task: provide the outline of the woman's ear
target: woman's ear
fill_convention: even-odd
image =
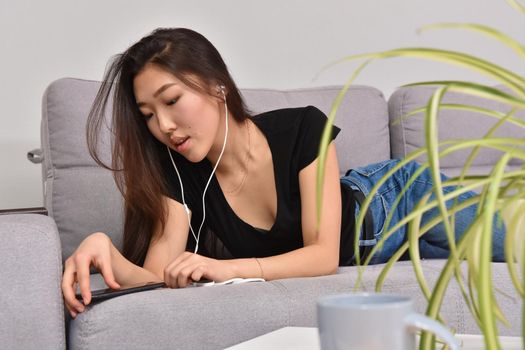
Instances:
[[[216,92],[217,96],[223,100],[224,102],[226,99],[227,91],[225,86],[219,83],[216,86]]]

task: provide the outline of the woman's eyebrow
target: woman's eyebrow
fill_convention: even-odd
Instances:
[[[174,85],[177,85],[177,83],[169,83],[160,87],[153,95],[155,98],[159,95],[164,91],[170,87]],[[137,102],[137,104],[139,107],[145,105],[145,103],[143,102]]]

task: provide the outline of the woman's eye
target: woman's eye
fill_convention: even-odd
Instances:
[[[166,104],[168,105],[172,105],[176,103],[178,101],[179,97],[178,97],[176,98],[175,98],[171,100]]]
[[[148,115],[144,115],[144,117],[147,121],[148,120],[153,117],[153,114],[146,114]]]

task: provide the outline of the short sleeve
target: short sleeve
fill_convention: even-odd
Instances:
[[[319,151],[319,147],[322,135],[328,118],[324,113],[314,106],[309,106],[304,109],[304,114],[301,119],[301,123],[298,140],[298,147],[299,155],[298,160],[299,170],[300,170],[307,166],[317,158]],[[331,141],[335,139],[341,129],[334,125],[332,127]]]
[[[177,175],[174,170],[172,171],[176,174],[169,174],[169,169],[165,169],[165,174],[167,174],[167,176],[165,176],[164,186],[165,186],[163,194],[168,197],[182,204],[182,198],[180,186]]]
[[[178,176],[173,166],[169,157],[166,157],[164,153],[160,153],[160,160],[162,169],[163,183],[163,195],[172,199],[182,204],[182,200],[181,189],[179,181]]]

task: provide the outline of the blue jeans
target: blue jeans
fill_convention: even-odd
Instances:
[[[369,209],[372,214],[374,226],[374,239],[368,240],[360,239],[359,246],[375,245],[386,231],[385,221],[395,200],[407,182],[419,166],[416,162],[410,162],[394,173],[380,188],[371,201]],[[350,170],[340,179],[343,184],[360,191],[367,197],[374,184],[399,162],[399,160],[388,160],[385,161]],[[408,214],[424,195],[432,191],[433,181],[429,170],[425,169],[410,186],[395,209],[389,227],[393,226]],[[419,244],[421,258],[447,258],[449,254],[449,245],[444,226],[441,222],[419,238]],[[407,225],[403,225],[385,241],[381,250],[375,253],[370,262],[372,265],[386,262],[407,239]],[[476,214],[477,205],[472,205],[463,209],[455,214],[455,239],[458,240],[469,226]],[[493,261],[504,261],[504,246],[505,228],[501,221],[495,218],[493,229]],[[433,208],[424,214],[421,221],[421,227],[430,220],[440,214],[438,208]],[[458,197],[458,201],[460,202],[477,195],[473,192],[465,192]],[[454,186],[444,187],[444,194],[454,190]],[[359,213],[359,204],[356,202],[356,220]],[[450,208],[454,200],[449,200],[446,204]],[[446,175],[441,175],[443,182],[447,179]],[[430,200],[436,197],[432,196]]]

